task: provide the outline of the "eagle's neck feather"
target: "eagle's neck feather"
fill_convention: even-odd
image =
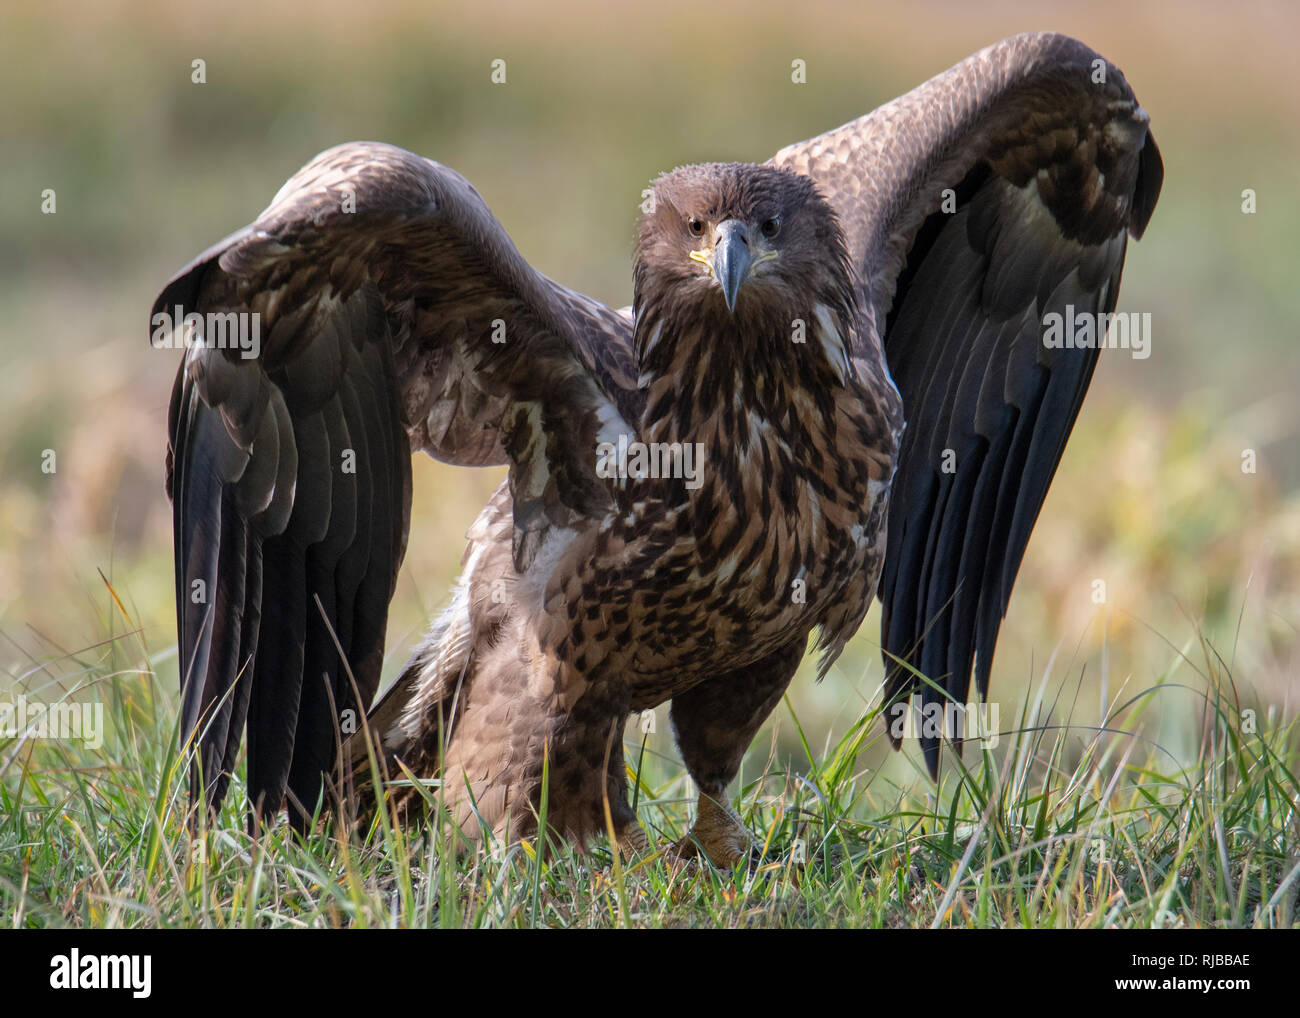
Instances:
[[[639,384],[647,396],[639,430],[646,441],[700,442],[704,433],[736,440],[743,447],[756,428],[768,426],[800,433],[814,427],[820,405],[828,401],[833,390],[843,385],[851,371],[842,316],[820,302],[804,317],[741,307],[739,315],[706,310],[651,306],[640,307],[635,328],[640,369]]]

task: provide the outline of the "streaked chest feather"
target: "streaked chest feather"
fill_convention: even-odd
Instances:
[[[874,548],[880,517],[878,509],[891,469],[892,448],[874,448],[880,430],[871,418],[871,407],[852,387],[827,395],[789,387],[773,398],[745,400],[742,384],[709,403],[697,398],[687,414],[671,399],[661,401],[662,416],[645,431],[659,441],[690,443],[700,451],[697,486],[668,489],[661,498],[629,498],[628,511],[612,526],[637,564],[637,585],[654,589],[657,611],[632,612],[637,666],[652,670],[669,660],[710,666],[713,658],[739,660],[762,654],[820,625],[849,582],[861,573]],[[686,386],[676,386],[673,399],[697,396]]]

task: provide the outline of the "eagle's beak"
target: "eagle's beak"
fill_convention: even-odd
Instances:
[[[746,225],[737,220],[729,219],[718,225],[711,264],[713,275],[721,287],[728,310],[734,312],[739,289],[749,275],[753,260]]]

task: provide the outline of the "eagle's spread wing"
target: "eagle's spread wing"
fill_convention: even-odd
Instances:
[[[1128,234],[1140,237],[1153,211],[1162,181],[1162,162],[1141,108],[1119,70],[1077,41],[1054,34],[1020,35],[990,47],[859,120],[778,153],[774,161],[814,177],[838,212],[859,272],[860,294],[878,335],[903,402],[907,426],[891,491],[885,564],[880,583],[888,700],[893,701],[918,687],[927,706],[945,697],[917,680],[912,668],[936,682],[957,703],[966,703],[973,663],[980,696],[986,695],[995,642],[1021,558],[1097,362],[1098,349],[1050,349],[1044,342],[1044,316],[1052,312],[1105,313],[1115,308]],[[922,739],[930,771],[937,769],[938,739]]]
[[[407,541],[411,444],[449,462],[478,465],[510,462],[516,564],[524,567],[547,529],[600,510],[609,502],[608,482],[596,478],[594,449],[602,434],[626,431],[617,403],[632,394],[628,319],[545,279],[528,266],[473,188],[452,170],[390,146],[360,142],[325,152],[291,179],[259,220],[199,256],[167,286],[156,303],[154,325],[178,314],[244,313],[249,350],[222,349],[210,326],[206,345],[190,344],[174,388],[170,411],[167,489],[173,500],[178,617],[183,683],[183,734],[202,731],[200,759],[209,803],[221,802],[247,719],[250,800],[273,812],[289,791],[310,812],[333,760],[343,711],[365,712],[379,681],[388,606]],[[343,660],[349,661],[361,702],[357,703]]]

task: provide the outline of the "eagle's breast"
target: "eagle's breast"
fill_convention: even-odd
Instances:
[[[829,613],[850,598],[857,618],[864,614],[874,585],[861,581],[878,560],[885,494],[893,466],[894,436],[869,395],[854,378],[843,387],[824,377],[807,379],[794,372],[780,378],[740,369],[723,374],[702,342],[689,348],[704,351],[683,373],[651,382],[641,439],[666,464],[669,450],[691,449],[682,459],[694,466],[690,477],[659,476],[630,481],[621,498],[621,515],[606,524],[612,546],[628,553],[621,576],[632,589],[628,618],[628,670],[646,676],[672,676],[646,685],[650,698],[703,677],[758,660],[827,623]]]

